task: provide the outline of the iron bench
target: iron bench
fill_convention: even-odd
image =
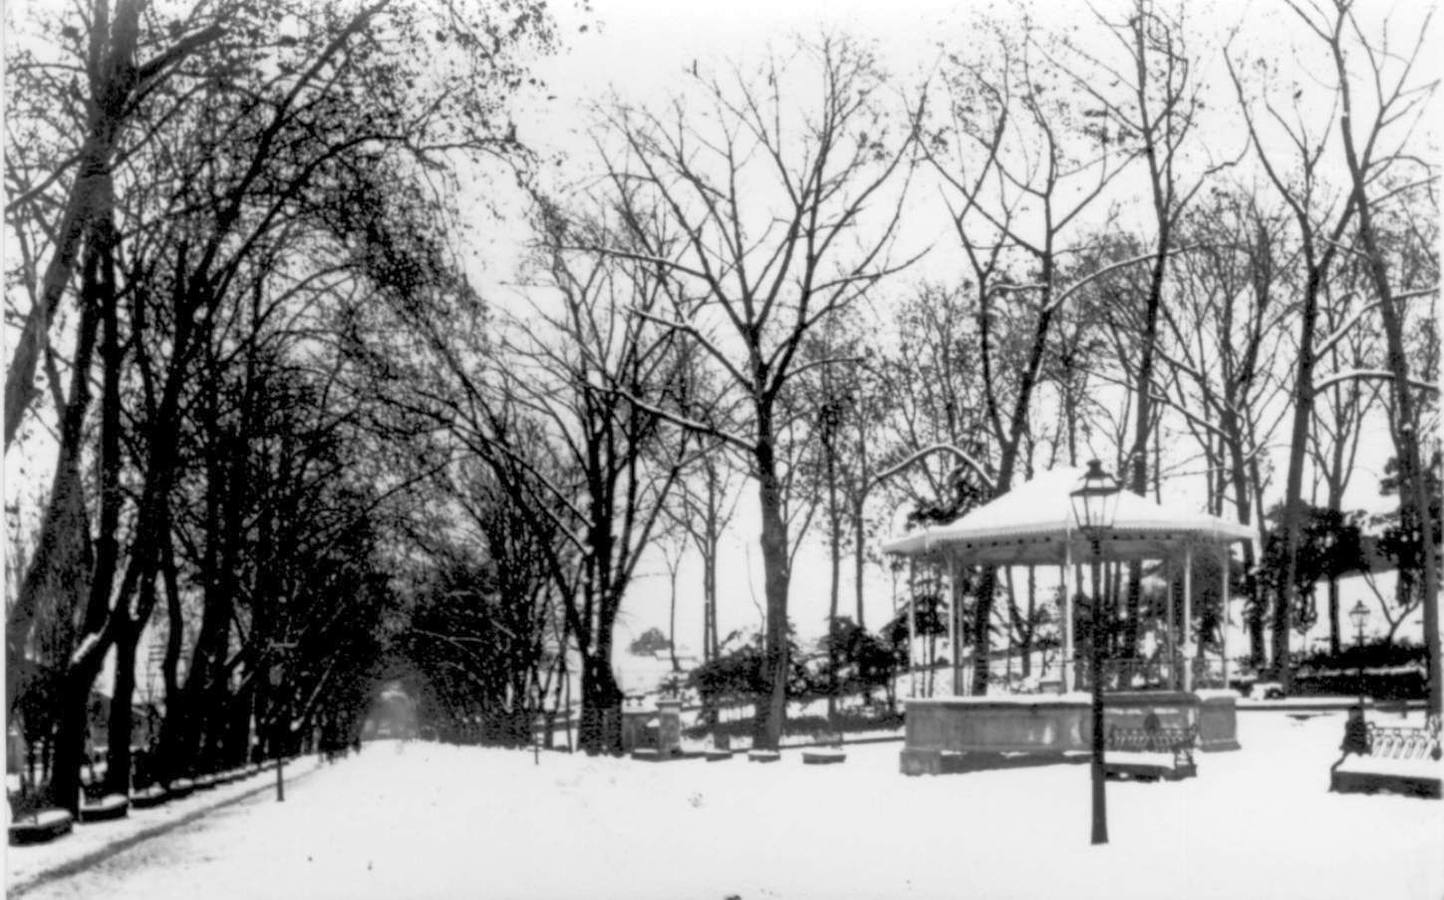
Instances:
[[[1346,736],[1342,749],[1345,753],[1331,769],[1330,790],[1341,793],[1389,791],[1415,796],[1437,799],[1441,797],[1441,778],[1444,774],[1444,755],[1441,751],[1439,716],[1430,715],[1423,726],[1380,726],[1373,722],[1363,723],[1353,717],[1346,726]]]
[[[1176,780],[1196,776],[1197,770],[1193,752],[1197,742],[1198,731],[1196,725],[1181,727],[1147,723],[1142,729],[1113,726],[1108,730],[1104,757],[1105,776],[1112,779],[1127,778],[1141,781]]]

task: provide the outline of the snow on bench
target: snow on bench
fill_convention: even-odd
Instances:
[[[9,826],[9,841],[13,846],[46,842],[72,831],[73,818],[68,811],[57,809],[43,809],[18,815]]]
[[[1441,797],[1441,780],[1444,776],[1444,756],[1440,742],[1440,721],[1437,715],[1429,715],[1423,727],[1397,726],[1385,727],[1363,720],[1362,708],[1350,712],[1341,749],[1344,753],[1331,769],[1330,790],[1342,793],[1354,792],[1373,793],[1381,790],[1437,799]]]
[[[154,784],[134,791],[131,796],[131,804],[137,809],[148,809],[161,805],[169,799],[170,795],[165,786],[158,784]]]
[[[1185,727],[1160,726],[1155,717],[1149,716],[1143,728],[1126,728],[1114,725],[1108,732],[1104,757],[1105,776],[1112,778],[1126,777],[1142,781],[1177,780],[1197,775],[1193,752],[1197,739],[1197,727],[1192,725]]]

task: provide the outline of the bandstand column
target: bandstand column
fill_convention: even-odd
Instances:
[[[957,591],[955,571],[955,560],[949,555],[947,568],[948,632],[952,674],[952,686],[951,693],[955,696],[961,693],[958,683],[958,673],[960,669],[960,651],[957,640],[958,634],[958,626]]]
[[[1193,686],[1191,650],[1192,645],[1191,630],[1192,625],[1191,604],[1192,544],[1185,544],[1183,584],[1182,625],[1181,631],[1182,637],[1183,661],[1182,687],[1184,691],[1193,691]]]
[[[1074,593],[1073,574],[1074,570],[1071,552],[1071,542],[1065,534],[1065,550],[1062,568],[1063,601],[1062,606],[1063,622],[1062,679],[1063,691],[1067,693],[1073,691],[1076,681],[1074,654],[1074,632],[1073,601]]]
[[[1167,578],[1169,595],[1167,605],[1165,645],[1166,657],[1168,661],[1167,673],[1167,683],[1170,690],[1178,690],[1177,668],[1175,662],[1178,657],[1178,637],[1173,592],[1177,586],[1178,581],[1176,556],[1170,556],[1164,561],[1168,569]]]
[[[915,607],[916,585],[916,562],[910,557],[909,561],[908,608],[908,691],[910,697],[916,697],[915,652]]]
[[[1220,632],[1222,688],[1227,690],[1229,686],[1229,647],[1228,636],[1230,621],[1229,607],[1230,603],[1229,574],[1231,557],[1228,544],[1220,543],[1221,582],[1220,586],[1221,608]]]

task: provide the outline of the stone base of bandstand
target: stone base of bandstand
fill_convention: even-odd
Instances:
[[[991,697],[957,697],[907,700],[905,708],[905,742],[900,757],[900,770],[907,775],[938,774],[1017,765],[1033,765],[1066,760],[1070,755],[1090,752],[1092,735],[1091,696],[1083,693],[1056,695],[1022,695]],[[1151,712],[1164,727],[1197,726],[1201,751],[1239,750],[1233,694],[1227,692],[1137,691],[1105,694],[1104,725],[1140,729]]]

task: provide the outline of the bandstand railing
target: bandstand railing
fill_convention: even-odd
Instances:
[[[1224,688],[1222,659],[1210,656],[1203,658],[1115,658],[1105,660],[1102,667],[1104,690],[1112,691],[1182,690],[1191,683],[1184,679],[1185,668],[1191,670],[1193,689]],[[1063,681],[1062,670],[1064,666],[1072,667],[1075,674],[1072,690],[1085,692],[1091,689],[1092,683],[1086,656],[1064,663],[1053,661],[1044,672],[1034,671],[1025,677],[1016,668],[1013,672],[993,671],[989,674],[988,695],[1048,693],[1061,691]],[[956,686],[952,666],[914,667],[900,673],[898,697],[940,698],[971,695],[975,670],[966,663],[957,674]]]
[[[1104,660],[1102,667],[1104,689],[1112,691],[1129,690],[1181,690],[1188,686],[1194,689],[1207,688],[1220,688],[1224,687],[1222,659],[1210,657],[1196,658],[1185,659],[1145,658],[1117,658]],[[1092,683],[1087,658],[1076,659],[1077,690],[1090,690]],[[1186,670],[1192,675],[1191,681],[1183,678]]]

